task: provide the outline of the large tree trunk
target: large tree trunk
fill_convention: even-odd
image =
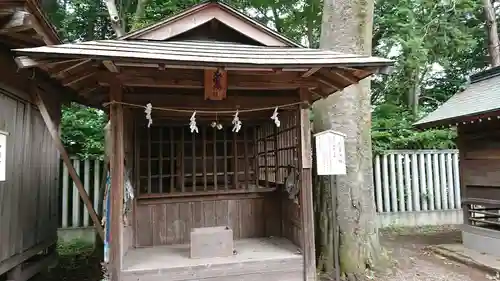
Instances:
[[[145,15],[145,11],[148,0],[138,0],[132,26],[133,31],[134,30],[143,27],[143,22]]]
[[[338,200],[334,211],[340,234],[340,267],[343,274],[349,280],[356,280],[365,274],[367,269],[374,269],[385,264],[386,259],[379,242],[373,191],[371,132],[370,81],[366,79],[361,82],[314,104],[314,131],[319,131],[331,129],[347,134],[345,145],[346,149],[347,175],[335,176],[335,183],[325,179],[319,180],[315,191],[322,194],[315,197],[321,201],[316,203],[316,207],[323,210],[316,221],[323,228],[329,227],[327,234],[323,233],[324,238],[317,242],[324,244],[318,247],[321,252],[320,257],[331,259],[331,238],[335,233],[331,223],[324,221],[329,219],[328,209],[325,205],[331,206],[329,194],[336,194]],[[374,0],[324,0],[322,30],[320,47],[342,52],[371,55]],[[323,264],[323,270],[332,269],[329,261]],[[326,190],[332,185],[330,192]]]
[[[493,0],[483,0],[484,10],[486,21],[485,27],[487,31],[488,39],[488,49],[492,66],[494,67],[500,65],[500,52],[499,50],[500,46],[500,42],[498,34],[495,11],[492,4]]]

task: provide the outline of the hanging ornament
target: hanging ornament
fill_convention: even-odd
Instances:
[[[196,111],[194,111],[190,119],[190,124],[189,122],[190,128],[191,133],[195,132],[198,133],[198,128],[196,124],[196,120],[195,115],[196,115]]]
[[[234,132],[238,133],[240,131],[242,123],[239,118],[238,115],[239,115],[239,111],[237,110],[232,121],[232,123],[234,126],[232,130]]]
[[[276,107],[272,116],[271,117],[272,120],[274,120],[274,122],[279,129],[280,125],[280,120],[278,118],[278,107]]]
[[[216,120],[211,124],[213,128],[218,128],[216,129],[221,130],[223,127],[221,123],[219,122],[217,112],[216,115]]]
[[[148,121],[148,128],[150,127],[153,122],[151,116],[152,108],[152,104],[150,103],[149,102],[146,106],[145,111],[144,111],[146,114],[146,118]]]

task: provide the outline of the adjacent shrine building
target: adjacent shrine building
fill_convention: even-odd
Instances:
[[[462,237],[464,246],[482,253],[500,257],[500,127],[500,67],[496,67],[471,76],[470,83],[466,89],[456,94],[434,111],[416,123],[417,127],[424,128],[443,126],[456,126],[458,133],[457,143],[459,152],[460,184],[463,215]]]
[[[59,156],[41,116],[40,109],[36,104],[33,93],[35,89],[46,99],[48,111],[55,123],[59,124],[61,99],[64,95],[52,95],[56,91],[62,91],[60,87],[41,82],[36,84],[20,72],[14,60],[15,54],[10,50],[16,48],[35,47],[60,43],[59,38],[35,0],[12,0],[10,1],[0,1],[0,280],[26,280],[56,262],[56,251],[58,219],[58,196]]]

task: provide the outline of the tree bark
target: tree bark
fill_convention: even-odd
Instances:
[[[347,135],[345,142],[347,170],[347,175],[336,176],[334,184],[325,179],[318,181],[321,186],[316,187],[316,191],[323,190],[330,185],[334,187],[330,193],[337,195],[337,206],[334,210],[340,235],[340,242],[339,257],[341,273],[349,280],[357,280],[364,275],[367,269],[383,268],[387,260],[379,241],[373,191],[371,132],[370,81],[366,79],[359,83],[314,104],[314,128],[316,132],[327,129],[331,129],[342,132]],[[340,52],[371,55],[374,0],[324,0],[322,29],[320,47],[327,49],[332,49]],[[323,191],[321,201],[331,201]],[[320,214],[319,221],[327,219],[328,214]],[[320,222],[321,226],[328,225],[332,228],[331,223]],[[332,252],[328,249],[325,255],[330,256]],[[333,245],[322,245],[322,248],[329,248]],[[335,233],[335,228],[328,233]],[[327,243],[331,244],[331,238]]]
[[[499,50],[500,46],[500,41],[499,39],[495,12],[491,0],[483,0],[483,4],[486,21],[485,27],[486,27],[488,39],[488,49],[492,66],[494,67],[500,65],[500,54]]]
[[[133,22],[132,27],[134,30],[140,28],[142,24],[142,20],[144,19],[145,13],[146,3],[147,5],[148,0],[138,0],[137,3],[136,9]]]

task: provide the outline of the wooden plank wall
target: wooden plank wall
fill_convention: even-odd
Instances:
[[[9,258],[16,256],[42,243],[57,239],[58,209],[58,202],[57,197],[59,170],[59,157],[50,135],[37,108],[28,101],[29,95],[24,91],[29,82],[24,80],[24,86],[19,86],[20,77],[14,74],[16,69],[1,66],[3,71],[9,71],[7,77],[1,77],[0,86],[0,130],[8,132],[7,157],[7,173],[5,182],[0,182],[0,275],[15,264],[9,264]],[[49,99],[53,117],[58,124],[60,116],[60,107],[53,99]],[[4,57],[10,54],[0,53],[1,60],[9,61]]]
[[[139,203],[136,207],[137,221],[136,241],[137,247],[189,243],[191,228],[228,225],[233,231],[235,239],[265,237],[267,232],[271,233],[273,224],[269,222],[270,217],[264,216],[266,208],[272,208],[272,203],[262,195],[256,194],[232,195],[222,197],[204,198],[198,197],[181,200],[166,200],[162,203],[144,204]],[[272,217],[272,213],[267,213]]]
[[[459,126],[459,136],[458,141],[460,153],[460,176],[463,207],[464,209],[464,222],[469,224],[478,225],[485,223],[496,228],[500,227],[498,211],[500,208],[500,120],[491,120],[479,123],[464,125]]]

